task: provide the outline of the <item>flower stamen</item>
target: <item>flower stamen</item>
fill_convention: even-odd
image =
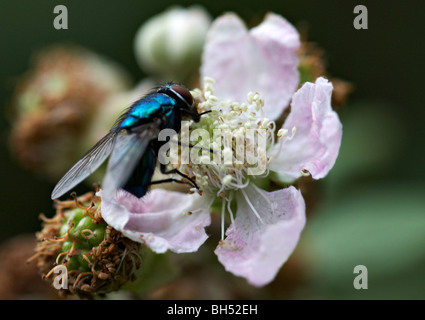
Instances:
[[[226,200],[224,199],[222,199],[222,203],[221,216],[221,240],[224,240],[225,224],[225,204]]]
[[[263,220],[262,219],[255,208],[251,202],[244,189],[241,189],[241,191],[246,201],[255,215],[260,221],[260,222],[264,224]]]

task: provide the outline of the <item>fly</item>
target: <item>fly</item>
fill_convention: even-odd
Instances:
[[[176,181],[182,183],[182,181],[173,178],[151,182],[156,165],[159,148],[166,143],[157,139],[160,131],[168,128],[179,132],[181,128],[181,122],[184,115],[198,122],[202,114],[192,111],[194,100],[189,90],[180,84],[169,83],[133,103],[128,109],[116,122],[112,129],[100,140],[65,174],[55,187],[50,198],[56,199],[69,191],[88,177],[109,157],[106,173],[103,180],[102,187],[105,193],[110,195],[113,191],[121,188],[140,198],[146,194],[149,185],[156,183]],[[168,174],[176,173],[185,178],[197,187],[196,183],[182,173],[175,169],[167,171],[166,165],[160,164],[161,173]]]

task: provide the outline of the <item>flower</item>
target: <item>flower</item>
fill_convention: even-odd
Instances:
[[[269,172],[274,170],[279,180],[290,183],[302,176],[309,175],[314,179],[324,178],[335,163],[341,141],[342,126],[331,106],[332,85],[324,78],[318,78],[315,83],[306,83],[295,93],[299,78],[296,51],[299,46],[298,32],[285,19],[275,14],[269,14],[259,26],[248,31],[241,20],[234,14],[227,14],[215,20],[208,33],[202,60],[203,90],[194,90],[193,94],[198,103],[198,112],[212,111],[203,115],[198,123],[188,123],[189,143],[199,141],[198,130],[202,129],[210,134],[208,139],[204,139],[191,150],[197,152],[213,149],[213,156],[209,152],[189,163],[180,160],[177,167],[180,171],[195,179],[200,189],[188,194],[156,189],[140,200],[124,191],[119,191],[115,197],[102,199],[102,214],[106,222],[131,239],[144,243],[159,254],[168,249],[178,253],[196,251],[207,238],[204,228],[210,223],[209,213],[211,205],[219,203],[222,220],[222,238],[215,251],[219,260],[229,272],[245,278],[253,286],[262,286],[272,281],[279,270],[295,249],[305,224],[305,203],[300,191],[293,186],[273,191],[267,191],[259,187],[259,176],[270,180]],[[290,111],[281,129],[277,130],[275,122],[288,107],[292,98]],[[251,152],[257,162],[239,158],[241,145],[246,148],[246,153]],[[221,152],[220,159],[228,157],[231,162],[211,160],[217,150]],[[248,133],[251,128],[256,132],[258,144]],[[230,225],[225,232],[226,212],[230,218]],[[234,139],[226,142],[225,135],[230,133]],[[213,134],[218,129],[222,135],[216,138]],[[184,125],[179,138],[183,138]],[[242,144],[236,142],[241,138]]]

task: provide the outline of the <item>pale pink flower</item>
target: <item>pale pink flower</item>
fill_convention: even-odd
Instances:
[[[259,26],[248,31],[242,21],[235,14],[227,14],[215,20],[208,34],[203,56],[201,75],[216,79],[213,92],[216,97],[212,98],[212,91],[204,95],[208,101],[225,100],[244,102],[249,91],[259,92],[264,99],[263,118],[252,123],[274,120],[278,118],[288,106],[292,98],[291,110],[278,134],[279,141],[266,149],[270,159],[266,169],[275,171],[279,179],[289,183],[304,175],[310,175],[315,179],[323,178],[334,165],[341,144],[342,126],[337,115],[331,108],[332,84],[323,78],[317,79],[316,83],[306,83],[297,92],[299,77],[297,69],[298,61],[295,53],[300,43],[298,34],[294,27],[279,15],[269,14]],[[219,260],[229,272],[247,279],[252,285],[262,286],[272,281],[281,267],[287,260],[295,248],[305,224],[305,203],[300,191],[293,186],[270,192],[261,189],[252,183],[253,177],[247,176],[242,169],[233,175],[226,174],[223,179],[219,178],[220,186],[206,181],[203,195],[192,195],[156,189],[140,200],[128,194],[118,193],[114,199],[102,199],[102,213],[106,222],[134,240],[143,242],[156,252],[163,252],[167,249],[176,252],[194,252],[208,238],[203,228],[209,224],[209,209],[213,201],[223,191],[227,196],[222,200],[222,239],[215,251]],[[229,212],[231,223],[224,235],[224,213]],[[230,205],[233,200],[237,202],[237,210],[234,216]],[[274,128],[274,121],[267,121],[266,126]],[[213,117],[212,112],[206,117]]]

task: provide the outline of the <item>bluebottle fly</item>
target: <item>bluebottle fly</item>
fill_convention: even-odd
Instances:
[[[202,113],[200,114],[193,110],[194,100],[189,90],[180,84],[168,83],[133,103],[128,109],[116,122],[112,129],[100,140],[69,170],[57,184],[52,193],[51,198],[56,199],[69,191],[88,177],[109,157],[105,176],[102,183],[102,187],[106,194],[121,188],[140,198],[146,194],[149,185],[162,182],[181,181],[173,178],[151,182],[156,165],[159,149],[166,142],[157,140],[159,133],[162,129],[172,129],[179,133],[183,117],[188,117],[198,122]],[[188,180],[196,187],[196,183],[186,176],[175,169],[167,171],[166,165],[160,164],[161,172],[165,174],[177,173]]]

